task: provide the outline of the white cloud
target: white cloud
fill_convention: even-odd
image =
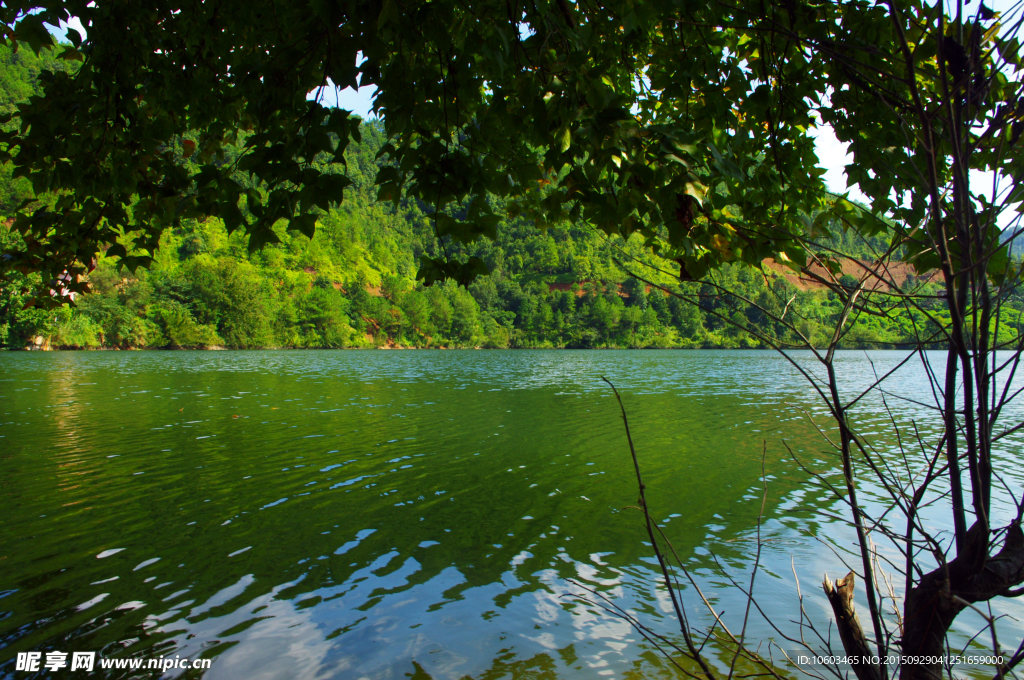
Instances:
[[[820,166],[826,170],[824,181],[827,188],[834,193],[841,194],[848,191],[850,199],[866,204],[870,204],[869,200],[857,185],[849,185],[845,172],[845,166],[853,162],[853,156],[848,151],[848,146],[837,139],[831,127],[827,125],[821,125],[811,133],[815,138],[815,144]],[[982,194],[992,201],[995,174],[991,172],[971,171],[969,176],[972,194]],[[1007,229],[1017,218],[1016,205],[1011,205],[1003,210],[996,220],[1001,229]],[[1004,180],[996,185],[996,196],[1003,197],[1011,184]]]
[[[375,86],[366,86],[355,89],[348,87],[340,89],[332,81],[328,80],[328,85],[321,90],[314,90],[307,95],[307,99],[319,99],[324,106],[345,109],[365,119],[371,118],[372,99],[377,89]]]
[[[73,29],[79,33],[84,41],[87,34],[85,29],[81,22],[80,18],[72,16],[68,22],[61,21],[57,27],[55,27],[49,24],[45,24],[50,33],[56,37],[60,42],[68,42],[67,36],[69,29]]]
[[[812,129],[811,133],[815,140],[815,149],[819,160],[820,166],[826,170],[824,181],[830,191],[840,194],[846,192],[849,187],[845,172],[845,166],[853,162],[853,156],[848,151],[848,146],[837,139],[830,125],[822,125]],[[855,185],[851,191],[851,196],[858,200],[865,200],[864,196]]]

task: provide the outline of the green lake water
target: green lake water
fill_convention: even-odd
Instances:
[[[852,542],[852,532],[824,513],[843,514],[842,506],[812,484],[781,442],[786,440],[803,462],[827,472],[839,464],[808,418],[828,419],[806,383],[786,361],[769,352],[523,351],[272,351],[260,352],[0,353],[0,676],[24,678],[11,661],[20,651],[95,651],[106,657],[212,657],[206,678],[518,678],[679,677],[627,623],[578,598],[593,588],[661,633],[675,626],[638,511],[635,477],[617,405],[600,375],[614,380],[624,396],[653,512],[713,603],[738,629],[744,600],[721,573],[748,580],[761,494],[762,452],[769,486],[758,597],[763,609],[785,630],[796,617],[794,569],[800,575],[807,611],[826,627],[830,616],[819,586],[823,571],[837,578],[846,571],[836,555]],[[898,352],[848,353],[840,359],[849,392],[905,356]],[[885,437],[887,417],[877,401],[866,400],[858,413],[866,433]],[[924,372],[910,366],[892,388],[920,394]],[[709,620],[692,588],[684,587],[686,606],[699,626]],[[899,422],[926,417],[922,407],[903,401],[894,406]],[[754,617],[747,635],[761,640],[776,635],[765,619]],[[1017,490],[1024,476],[1017,467],[1007,482]],[[1019,457],[1019,440],[997,455]],[[878,495],[866,485],[866,503]]]

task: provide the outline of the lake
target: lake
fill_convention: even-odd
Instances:
[[[776,626],[793,633],[797,613],[795,573],[799,576],[807,611],[824,630],[832,616],[820,589],[822,574],[845,575],[839,555],[850,548],[854,533],[833,517],[847,511],[803,472],[782,441],[808,466],[838,478],[839,461],[808,419],[828,428],[828,417],[803,378],[781,356],[760,351],[306,351],[184,352],[0,353],[0,675],[23,678],[12,659],[22,651],[94,651],[104,658],[202,657],[213,659],[203,678],[500,678],[680,677],[628,623],[603,611],[591,588],[659,632],[671,634],[675,625],[637,505],[636,481],[617,403],[601,376],[610,378],[622,393],[644,473],[650,507],[712,604],[738,630],[745,600],[725,575],[748,583],[762,493],[762,455],[768,482],[757,598]],[[849,394],[906,356],[901,352],[847,352],[838,361]],[[860,402],[856,420],[882,449],[894,445],[880,399]],[[893,392],[920,395],[927,390],[921,363],[911,363],[893,381]],[[890,397],[898,423],[917,421],[927,436],[926,407]],[[683,599],[696,625],[711,621],[693,588],[684,584]],[[777,635],[762,617],[753,617],[747,637],[763,640]],[[1021,439],[1006,438],[996,458],[1018,456]],[[1009,470],[1008,484],[1019,491],[1024,475],[1018,465]],[[878,503],[879,490],[863,482],[865,503]],[[1008,623],[1007,640],[1021,634],[1020,623]]]

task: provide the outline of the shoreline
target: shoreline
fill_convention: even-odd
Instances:
[[[713,346],[672,347],[519,347],[492,348],[482,347],[418,347],[414,346],[324,347],[252,347],[233,348],[220,346],[202,346],[188,347],[174,346],[138,348],[134,347],[31,347],[0,348],[1,352],[126,352],[223,351],[227,352],[248,351],[459,351],[597,351],[735,351],[780,351],[770,347],[735,347]],[[861,344],[836,347],[842,350],[915,350],[918,345],[893,343],[868,346]],[[929,350],[944,349],[941,344],[924,348]],[[787,351],[800,351],[808,348],[787,348]]]

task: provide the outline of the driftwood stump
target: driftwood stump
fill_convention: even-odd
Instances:
[[[843,646],[847,656],[856,657],[859,663],[850,665],[859,680],[882,680],[882,674],[878,665],[872,662],[875,655],[868,643],[854,606],[853,600],[855,581],[855,575],[853,571],[832,583],[826,573],[823,583],[823,587],[832,607]]]

